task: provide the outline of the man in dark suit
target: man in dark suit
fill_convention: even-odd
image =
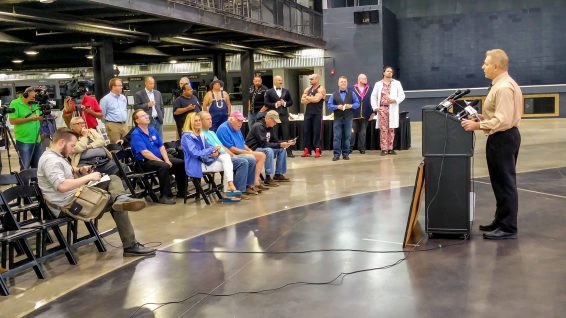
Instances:
[[[283,80],[281,76],[274,76],[273,80],[274,86],[265,93],[264,103],[268,110],[276,110],[282,123],[275,127],[275,132],[279,139],[284,140],[290,140],[291,138],[289,130],[289,115],[288,108],[292,106],[293,102],[289,91],[283,87]],[[287,157],[294,157],[290,146],[287,150]]]
[[[158,131],[161,138],[163,138],[163,133],[162,129],[164,116],[163,113],[163,101],[161,93],[157,90],[155,90],[155,81],[153,77],[149,76],[145,78],[145,88],[135,93],[134,98],[134,109],[144,109],[151,119],[149,126],[154,128]]]

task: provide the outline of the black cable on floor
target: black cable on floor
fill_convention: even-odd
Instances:
[[[215,294],[203,292],[198,292],[178,301],[174,301],[158,303],[145,303],[139,306],[128,318],[134,317],[142,308],[148,305],[158,305],[158,307],[152,310],[151,313],[164,306],[172,304],[180,304],[200,295],[204,296],[219,297],[227,297],[245,294],[261,294],[280,290],[293,285],[313,285],[317,286],[324,285],[331,285],[337,282],[340,286],[346,277],[355,274],[372,271],[388,269],[400,264],[408,258],[410,254],[392,263],[384,266],[369,268],[348,272],[342,272],[330,281],[322,282],[309,282],[301,281],[288,283],[278,287],[253,291],[241,291],[232,293],[220,294]],[[424,249],[417,249],[405,251],[401,250],[391,251],[378,251],[351,249],[326,249],[299,251],[271,252],[236,251],[186,251],[176,252],[159,250],[159,252],[165,253],[180,254],[203,253],[217,253],[240,254],[298,254],[318,252],[352,252],[375,253],[408,253],[434,251],[442,248],[464,244],[466,241],[445,245],[440,244],[435,247]]]

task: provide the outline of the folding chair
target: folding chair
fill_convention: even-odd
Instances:
[[[40,265],[28,244],[27,239],[35,236],[38,244],[40,239],[41,234],[39,229],[17,229],[15,220],[10,212],[3,209],[0,210],[0,218],[2,221],[2,228],[0,234],[0,243],[2,248],[1,255],[1,267],[6,271],[0,272],[0,293],[5,296],[9,295],[9,290],[5,281],[5,278],[13,276],[32,267],[38,279],[44,279],[45,275]],[[17,247],[21,248],[26,257],[16,262],[14,252]]]
[[[222,195],[217,185],[214,180],[215,172],[209,172],[207,173],[203,173],[203,178],[190,177],[190,179],[193,184],[195,188],[195,192],[191,193],[187,190],[187,194],[184,198],[184,203],[186,203],[189,198],[195,198],[197,201],[201,196],[207,205],[211,204],[211,196],[216,194],[219,200],[222,200]],[[207,187],[203,189],[201,180],[204,180],[207,186]],[[185,181],[188,183],[188,180]]]
[[[118,168],[118,173],[121,179],[125,182],[128,189],[134,198],[142,198],[149,196],[153,202],[158,202],[159,200],[154,191],[159,189],[154,186],[157,182],[156,173],[151,171],[149,172],[145,172],[141,171],[141,168],[136,161],[131,150],[127,149],[115,151],[111,152],[113,160],[114,160]],[[125,171],[121,164],[125,164],[131,171]],[[136,190],[139,186],[140,190]]]
[[[14,219],[11,229],[36,229],[40,230],[40,238],[36,244],[36,258],[41,262],[61,254],[65,254],[70,264],[75,265],[77,264],[76,260],[68,242],[63,235],[60,226],[66,225],[69,229],[72,225],[72,219],[67,217],[55,218],[46,204],[41,195],[37,185],[20,185],[8,189],[0,193],[2,208],[13,215],[15,211],[28,211],[35,210],[33,214],[41,217],[31,222],[20,224]],[[47,240],[50,229],[53,232],[59,245],[48,250],[47,246],[50,242]],[[20,204],[16,206],[10,205],[11,202],[19,202]]]

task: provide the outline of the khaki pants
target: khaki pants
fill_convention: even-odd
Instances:
[[[106,121],[105,123],[106,131],[111,143],[115,143],[119,140],[124,138],[123,137],[128,133],[128,128],[126,124],[122,124],[111,122]]]

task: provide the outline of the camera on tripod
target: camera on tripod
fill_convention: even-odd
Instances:
[[[66,83],[65,92],[66,90],[66,95],[74,99],[78,99],[80,98],[86,93],[92,90],[93,89],[89,89],[89,87],[94,87],[94,83],[92,81],[86,80],[82,80],[80,81],[76,79],[74,79],[71,81]]]
[[[41,112],[41,115],[46,116],[46,115],[50,115],[52,110],[56,105],[55,101],[50,99],[48,93],[41,87],[39,87],[35,89],[36,94],[35,97],[35,101],[38,105]]]
[[[5,105],[1,105],[0,108],[0,117],[4,117],[7,115],[5,114],[14,113],[15,111],[15,109]]]

